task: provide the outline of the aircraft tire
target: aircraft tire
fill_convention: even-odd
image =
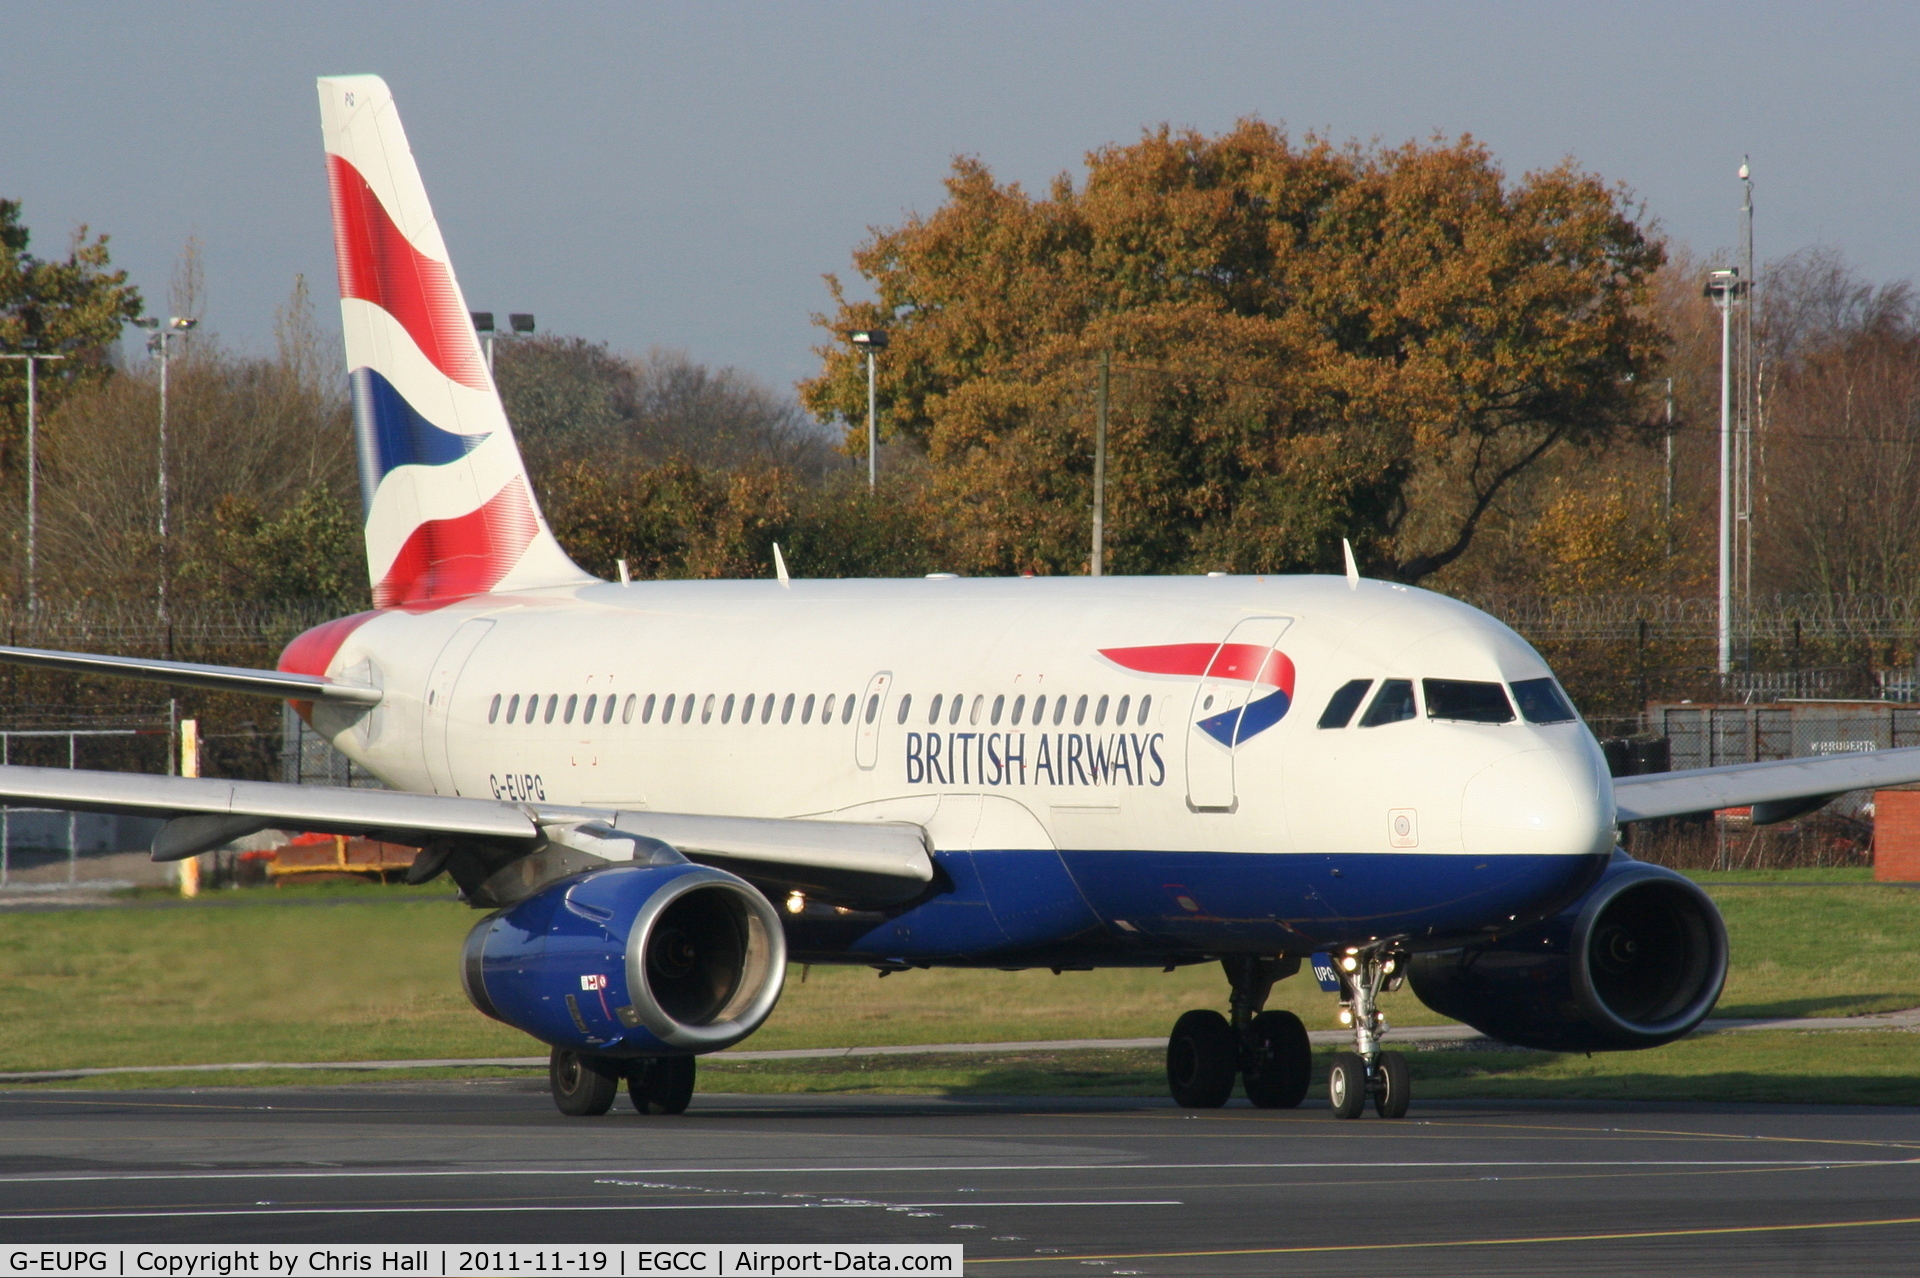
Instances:
[[[1341,1119],[1356,1119],[1364,1112],[1369,1090],[1364,1059],[1355,1052],[1340,1052],[1333,1057],[1329,1072],[1329,1100],[1334,1116]]]
[[[632,1063],[627,1076],[628,1091],[635,1110],[643,1115],[658,1116],[681,1114],[687,1109],[695,1089],[697,1058],[692,1056],[646,1058]]]
[[[1239,1065],[1239,1043],[1224,1016],[1213,1010],[1192,1010],[1180,1016],[1170,1035],[1167,1050],[1167,1075],[1172,1098],[1184,1108],[1208,1109],[1221,1107],[1231,1095]]]
[[[585,1055],[572,1049],[555,1047],[550,1055],[549,1078],[553,1098],[560,1113],[578,1117],[603,1115],[610,1109],[618,1093],[620,1073],[617,1065],[602,1058]]]
[[[1376,1066],[1374,1101],[1378,1116],[1388,1119],[1404,1118],[1410,1102],[1410,1073],[1404,1055],[1396,1052],[1382,1052],[1379,1057]]]
[[[1305,1026],[1295,1014],[1284,1010],[1273,1010],[1261,1013],[1252,1020],[1242,1073],[1245,1091],[1251,1103],[1260,1108],[1294,1108],[1302,1102],[1310,1086],[1312,1065],[1311,1046]]]

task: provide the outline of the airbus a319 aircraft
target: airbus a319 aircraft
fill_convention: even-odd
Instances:
[[[272,672],[10,647],[0,660],[282,698],[390,792],[4,766],[0,801],[165,817],[152,855],[178,860],[270,826],[368,836],[419,847],[410,882],[447,874],[482,916],[467,939],[459,972],[476,1008],[551,1045],[551,1091],[565,1114],[604,1114],[624,1080],[642,1113],[678,1113],[693,1094],[696,1057],[741,1042],[774,1012],[788,963],[1067,969],[1221,964],[1232,1012],[1188,1011],[1168,1039],[1168,1086],[1182,1106],[1221,1106],[1239,1081],[1256,1106],[1297,1106],[1309,1090],[1309,1040],[1297,1016],[1263,1008],[1272,986],[1310,961],[1355,1038],[1331,1065],[1327,1094],[1336,1115],[1404,1115],[1410,1095],[1405,1059],[1382,1048],[1381,994],[1407,981],[1428,1007],[1517,1045],[1587,1051],[1656,1047],[1690,1032],[1714,1007],[1728,966],[1725,931],[1711,900],[1685,878],[1616,851],[1616,823],[1754,802],[1756,821],[1783,819],[1860,786],[1920,780],[1920,749],[1610,780],[1601,752],[1539,654],[1498,620],[1444,596],[1358,576],[1286,576],[873,580],[607,583],[575,567],[543,521],[387,86],[375,76],[321,78],[319,88],[374,607],[301,634]]]

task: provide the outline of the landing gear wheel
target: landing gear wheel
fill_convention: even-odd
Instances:
[[[1300,1104],[1309,1089],[1312,1065],[1310,1039],[1302,1022],[1295,1014],[1282,1010],[1261,1012],[1250,1024],[1242,1074],[1246,1095],[1254,1106],[1264,1108],[1293,1108]]]
[[[632,1062],[627,1077],[629,1094],[634,1107],[640,1114],[657,1116],[681,1114],[687,1109],[695,1088],[697,1058],[690,1056],[675,1057],[654,1057]]]
[[[1328,1083],[1330,1104],[1335,1117],[1342,1119],[1355,1119],[1363,1113],[1368,1094],[1368,1082],[1364,1059],[1355,1052],[1341,1052],[1334,1056],[1331,1063]]]
[[[605,1114],[617,1096],[620,1074],[618,1066],[604,1058],[588,1056],[571,1049],[554,1048],[550,1057],[549,1078],[553,1098],[561,1113],[571,1116],[595,1116]]]
[[[1410,1076],[1405,1057],[1398,1052],[1382,1052],[1377,1059],[1374,1082],[1374,1101],[1376,1110],[1381,1118],[1396,1119],[1404,1117],[1408,1109],[1410,1098]]]
[[[1177,1104],[1187,1108],[1219,1108],[1230,1098],[1239,1065],[1239,1043],[1225,1017],[1212,1010],[1192,1010],[1180,1016],[1170,1035],[1167,1050],[1167,1074],[1170,1091]]]

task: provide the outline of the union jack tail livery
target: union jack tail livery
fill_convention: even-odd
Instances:
[[[427,604],[500,590],[593,581],[566,557],[540,514],[389,90],[376,75],[320,78],[319,83],[347,359],[350,374],[373,601],[380,607]]]

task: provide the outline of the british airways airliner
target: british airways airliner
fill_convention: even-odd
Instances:
[[[269,826],[369,835],[418,847],[412,882],[447,874],[482,916],[467,940],[459,973],[475,1008],[551,1045],[551,1091],[565,1114],[604,1114],[624,1081],[641,1113],[676,1113],[689,1104],[698,1056],[738,1044],[774,1013],[788,963],[1077,969],[1220,963],[1230,1012],[1188,1011],[1168,1038],[1168,1086],[1182,1106],[1219,1107],[1239,1083],[1256,1106],[1297,1106],[1310,1088],[1309,1040],[1297,1016],[1264,1007],[1272,986],[1309,963],[1355,1036],[1328,1071],[1333,1112],[1401,1117],[1410,1099],[1405,1058],[1383,1048],[1379,996],[1406,981],[1429,1007],[1518,1045],[1584,1051],[1655,1047],[1688,1033],[1713,1009],[1727,970],[1726,934],[1714,905],[1691,881],[1616,850],[1618,823],[1753,802],[1760,821],[1791,816],[1851,788],[1920,779],[1920,750],[1611,780],[1599,748],[1540,655],[1505,625],[1466,604],[1406,586],[1346,576],[831,580],[604,583],[573,565],[543,520],[386,84],[375,76],[321,78],[319,88],[374,607],[300,635],[273,672],[9,647],[0,660],[284,698],[389,792],[0,766],[0,800],[165,817],[153,856],[179,860]]]

